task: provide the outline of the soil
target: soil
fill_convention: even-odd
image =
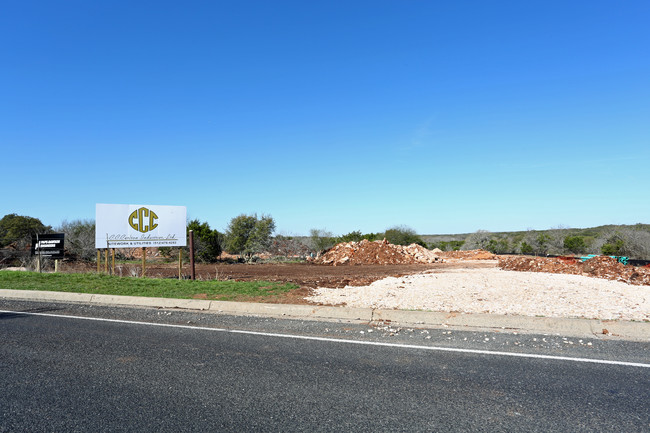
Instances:
[[[559,257],[555,258],[520,256],[500,256],[498,265],[501,269],[518,271],[539,272],[581,275],[617,281],[635,285],[650,285],[650,270],[642,267],[626,266],[620,263],[616,259],[606,256],[598,256],[582,262],[570,257]]]
[[[255,302],[291,304],[316,304],[303,299],[311,294],[316,287],[341,288],[348,286],[363,286],[388,277],[398,277],[430,271],[442,271],[448,269],[466,269],[494,267],[496,261],[474,261],[469,260],[460,262],[440,262],[428,264],[330,266],[310,263],[294,263],[248,264],[236,263],[196,264],[195,269],[196,279],[207,280],[213,279],[224,280],[247,281],[262,280],[297,284],[299,288],[278,296],[265,299],[256,299]],[[177,264],[146,263],[146,275],[150,277],[163,278],[178,278],[178,269]],[[116,274],[123,276],[138,276],[142,270],[140,264],[128,264],[116,265]],[[64,267],[63,272],[79,272],[97,270],[91,265],[71,264]],[[185,264],[183,268],[183,278],[189,278],[189,265]],[[237,299],[243,301],[247,299]]]

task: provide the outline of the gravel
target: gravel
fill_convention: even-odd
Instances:
[[[413,310],[531,316],[592,318],[604,320],[627,320],[650,321],[650,287],[577,275],[509,271],[493,268],[481,269],[452,269],[441,272],[428,272],[396,278],[390,277],[375,282],[367,286],[346,287],[341,289],[317,288],[313,296],[307,297],[308,301],[332,305],[344,304],[350,307]]]

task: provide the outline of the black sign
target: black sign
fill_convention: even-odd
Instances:
[[[43,257],[49,257],[55,259],[64,259],[64,233],[58,234],[42,234],[32,237],[31,255],[39,255]]]

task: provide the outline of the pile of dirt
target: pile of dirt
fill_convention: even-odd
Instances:
[[[497,256],[494,254],[484,250],[480,249],[475,250],[459,251],[452,251],[442,252],[438,254],[447,259],[470,260],[496,260]]]
[[[433,252],[417,244],[413,244],[406,246],[395,245],[388,243],[385,239],[382,241],[373,241],[363,240],[359,242],[350,242],[338,244],[314,261],[319,264],[338,266],[336,265],[358,265],[377,264],[381,265],[398,264],[423,264],[443,261],[440,255]]]
[[[502,269],[507,270],[558,273],[580,275],[588,276],[623,282],[630,284],[641,285],[650,285],[650,269],[623,265],[613,258],[605,256],[601,256],[595,257],[584,262],[580,262],[560,257],[556,258],[536,257],[508,256],[500,256],[498,266]]]

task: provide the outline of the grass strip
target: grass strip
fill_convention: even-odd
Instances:
[[[0,271],[0,288],[5,289],[66,292],[93,294],[100,294],[153,297],[187,299],[197,298],[218,300],[261,299],[272,296],[276,296],[299,287],[295,284],[264,281],[197,281],[170,279],[120,277],[101,274],[87,273],[79,274],[45,273],[8,271]]]

